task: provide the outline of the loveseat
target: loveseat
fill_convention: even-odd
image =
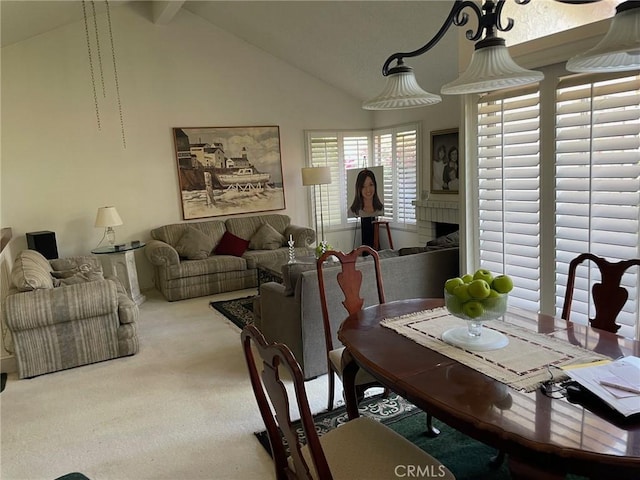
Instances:
[[[292,225],[289,216],[280,214],[267,214],[207,221],[166,225],[152,230],[151,237],[145,248],[145,254],[154,268],[154,284],[167,300],[172,301],[255,287],[257,286],[257,263],[287,262],[289,254],[288,242],[290,238],[294,241],[296,256],[313,256],[313,250],[309,245],[315,241],[315,231],[307,227]]]
[[[11,335],[20,379],[137,353],[139,346],[136,328],[138,309],[116,277],[104,277],[100,261],[94,256],[81,256],[49,261],[35,250],[24,250],[17,255],[11,271],[11,287],[3,304],[5,321]]]
[[[305,380],[327,373],[327,366],[317,272],[313,265],[307,264],[283,265],[283,283],[269,282],[260,285],[259,296],[254,303],[254,321],[269,342],[283,342],[291,349],[303,369]],[[380,263],[386,302],[419,297],[432,298],[442,298],[445,280],[459,275],[459,248],[437,248],[419,253],[400,255],[400,251],[380,251]],[[346,311],[341,303],[344,297],[335,279],[341,267],[337,262],[335,266],[323,268],[328,307],[335,347],[341,344],[336,336],[339,326],[346,317]],[[372,259],[363,259],[360,264],[364,278],[361,295],[366,306],[377,304],[377,298]]]

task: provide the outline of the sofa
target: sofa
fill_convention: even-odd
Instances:
[[[327,366],[317,272],[313,265],[303,264],[283,265],[283,283],[269,282],[260,285],[259,295],[254,302],[254,322],[269,342],[282,342],[289,346],[302,367],[305,380],[327,373]],[[380,263],[386,302],[417,297],[442,298],[445,280],[459,275],[459,249],[455,247],[449,248],[436,247],[413,254],[400,255],[401,251],[380,251]],[[344,297],[335,277],[341,268],[340,263],[323,269],[329,314],[331,320],[334,345],[340,345],[337,334],[340,325],[346,316],[346,311],[341,303]],[[364,258],[359,262],[364,276],[362,291],[365,306],[377,304],[377,297],[372,260]],[[367,278],[373,279],[368,283]]]
[[[23,250],[17,256],[11,271],[11,286],[3,304],[3,312],[6,325],[11,335],[20,378],[26,378],[78,366],[135,354],[139,348],[136,326],[139,310],[116,277],[104,277],[99,259],[94,256],[79,256],[49,261],[36,250]]]
[[[296,256],[313,256],[313,250],[310,246],[315,240],[315,231],[307,227],[292,225],[289,216],[280,214],[267,214],[207,221],[166,225],[152,230],[151,237],[145,248],[145,255],[153,266],[155,286],[168,301],[173,301],[254,287],[258,286],[257,275],[257,263],[287,262],[289,257],[288,239],[294,240]]]

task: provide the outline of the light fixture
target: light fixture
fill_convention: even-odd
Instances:
[[[602,72],[627,71],[640,69],[640,0],[628,0],[616,6],[616,13],[611,22],[607,33],[597,45],[591,49],[570,59],[567,63],[567,70],[574,72],[591,72],[598,73]]]
[[[111,246],[114,246],[115,242],[115,232],[113,228],[114,226],[118,226],[124,224],[115,207],[111,206],[104,207],[100,207],[97,212],[95,223],[95,227],[105,227],[105,232],[98,246],[104,241],[105,237]]]
[[[325,241],[324,234],[322,191],[321,185],[331,184],[331,174],[330,167],[306,167],[301,169],[302,177],[302,182],[304,186],[314,186],[314,209],[316,233],[318,230],[317,203],[316,204],[315,189],[317,185],[320,189],[319,191],[320,203],[320,215],[321,237],[321,241],[316,243],[319,245],[320,243]]]
[[[464,73],[456,80],[441,87],[441,94],[452,95],[487,92],[505,88],[536,83],[543,79],[543,73],[522,68],[515,63],[509,54],[504,40],[496,35],[497,31],[505,32],[512,29],[514,22],[510,17],[504,24],[501,17],[505,0],[485,0],[481,7],[469,0],[456,0],[449,14],[437,33],[428,43],[415,51],[395,53],[386,60],[382,69],[383,76],[388,77],[387,85],[380,95],[363,103],[363,109],[381,110],[420,107],[441,102],[440,96],[425,91],[418,85],[411,68],[403,63],[405,58],[420,56],[437,44],[452,25],[463,26],[469,22],[469,15],[463,10],[468,9],[476,15],[478,25],[475,31],[471,29],[466,31],[466,38],[476,43],[470,64]],[[569,60],[567,70],[577,72],[613,72],[640,69],[640,0],[628,0],[618,5],[608,32],[598,45],[588,51]],[[556,0],[563,3],[583,4],[596,2],[600,0]],[[527,5],[532,0],[513,0],[520,5]],[[396,66],[390,67],[395,60]]]

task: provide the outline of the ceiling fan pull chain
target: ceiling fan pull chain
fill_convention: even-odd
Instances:
[[[106,10],[107,15],[112,57],[117,100],[119,114],[120,120],[121,131],[123,146],[126,150],[126,140],[123,113],[119,88],[119,83],[116,62],[116,57],[112,29],[109,4],[108,0],[105,0]]]
[[[103,98],[106,98],[106,93],[104,77],[103,66],[102,62],[100,45],[98,27],[97,22],[97,18],[95,4],[94,0],[91,0],[91,4],[93,13],[94,26],[96,39],[96,49],[100,74],[102,88],[103,94]]]
[[[95,80],[92,57],[91,47],[88,26],[87,14],[86,9],[86,4],[85,0],[82,0],[82,5],[84,20],[87,45],[89,62],[90,73],[93,92],[94,101],[96,116],[97,123],[97,127],[100,132],[101,129],[101,125],[98,102],[96,90]]]

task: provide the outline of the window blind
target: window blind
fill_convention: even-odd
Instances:
[[[584,75],[564,78],[559,82],[556,93],[556,164],[555,168],[556,210],[556,311],[560,314],[565,295],[569,262],[581,253],[589,252],[613,261],[640,257],[640,75],[628,75],[617,78],[608,78]],[[589,286],[600,279],[596,265],[584,264],[577,269],[571,317],[573,321],[584,323],[594,316]],[[640,314],[638,298],[640,275],[636,267],[623,276],[622,284],[629,292],[629,299],[618,318],[618,323],[622,325],[619,334],[633,338]]]
[[[479,220],[480,266],[496,274],[502,273],[511,276],[514,282],[514,288],[510,295],[510,305],[533,311],[539,311],[540,293],[540,112],[539,93],[537,89],[528,88],[501,92],[483,97],[478,106],[478,214]]]
[[[340,188],[340,183],[335,179],[339,178],[339,171],[341,166],[340,157],[339,139],[337,135],[333,134],[323,134],[325,135],[307,136],[309,162],[312,167],[328,166],[331,170],[332,183],[328,185],[314,186],[312,194],[314,196],[311,207],[320,209],[322,200],[322,214],[325,230],[328,227],[340,225],[342,221],[339,207],[336,207],[336,202],[339,202],[341,193]],[[320,212],[312,211],[314,218],[320,218]]]

